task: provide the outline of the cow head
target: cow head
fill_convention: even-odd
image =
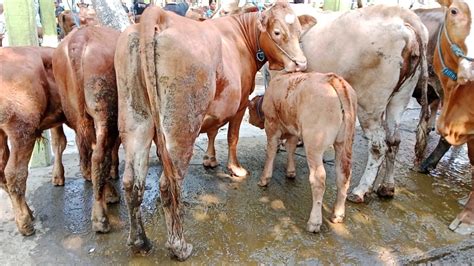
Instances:
[[[302,71],[306,70],[307,65],[307,61],[299,44],[299,40],[302,29],[301,25],[297,17],[286,1],[277,1],[274,5],[260,14],[257,21],[257,26],[260,31],[259,38],[259,43],[265,54],[269,62],[269,68],[272,70],[284,70],[288,72]]]
[[[462,84],[466,83],[468,81],[474,81],[474,25],[473,21],[474,15],[474,1],[470,0],[437,0],[441,5],[447,8],[445,23],[447,33],[453,44],[458,45],[464,55],[459,57],[459,65],[457,70],[458,78],[458,82]]]
[[[437,122],[437,128],[440,134],[452,145],[461,145],[474,137],[474,104],[473,106],[474,98],[474,82],[469,82],[463,85],[458,84],[458,85],[452,88],[449,94],[445,94],[441,114]]]
[[[259,96],[257,96],[252,99],[249,103],[249,123],[253,125],[262,129],[264,128],[265,119],[264,114],[262,110],[263,95]]]

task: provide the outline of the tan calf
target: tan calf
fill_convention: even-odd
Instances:
[[[307,228],[311,232],[319,232],[322,221],[322,201],[325,188],[325,182],[326,174],[323,163],[323,153],[330,145],[334,145],[336,157],[337,197],[331,219],[333,223],[342,222],[345,211],[344,205],[346,198],[351,176],[351,161],[357,101],[356,93],[347,82],[335,74],[322,74],[313,72],[282,75],[272,80],[265,96],[257,96],[249,103],[250,123],[265,130],[267,137],[267,152],[265,166],[259,182],[259,186],[266,186],[271,179],[274,159],[277,151],[278,142],[282,137],[287,139],[288,154],[287,177],[295,178],[295,169],[294,154],[298,137],[302,138],[305,144],[307,161],[310,172],[309,177],[313,198],[313,205]]]

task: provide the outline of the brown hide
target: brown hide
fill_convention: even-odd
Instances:
[[[438,120],[437,127],[440,133],[450,144],[455,145],[468,144],[468,154],[471,166],[474,166],[474,68],[474,62],[467,60],[455,55],[451,49],[447,39],[447,36],[462,49],[465,54],[469,56],[473,54],[473,50],[469,51],[467,45],[473,45],[472,41],[472,37],[469,32],[473,33],[472,24],[474,5],[471,1],[454,0],[450,1],[440,1],[440,4],[444,5],[448,8],[446,14],[446,34],[442,34],[438,44],[440,46],[442,58],[435,52],[434,65],[435,71],[440,79],[443,88],[444,96],[441,114]],[[474,172],[471,171],[472,179],[472,188],[467,202],[463,210],[450,225],[450,229],[463,234],[471,234],[474,230]],[[446,66],[457,73],[458,79],[454,80],[443,74],[442,59]]]
[[[6,190],[10,197],[15,215],[15,220],[19,231],[24,235],[30,235],[35,232],[32,221],[33,216],[26,202],[25,196],[28,171],[28,163],[34,147],[36,139],[40,137],[43,130],[60,126],[65,121],[52,71],[52,60],[53,48],[25,47],[0,48],[0,63],[1,67],[0,76],[0,159],[0,187]],[[56,161],[52,176],[61,175],[56,177],[64,179],[63,170],[60,159],[61,155],[56,153]],[[61,143],[63,151],[65,144],[65,139],[63,134]],[[55,135],[56,129],[53,133],[53,143]],[[6,144],[8,139],[10,145]]]
[[[114,54],[119,32],[105,27],[84,27],[72,32],[60,44],[54,53],[53,64],[54,75],[56,79],[64,112],[69,125],[76,133],[76,141],[80,155],[81,170],[84,178],[93,182],[95,200],[92,212],[92,225],[94,231],[107,232],[109,227],[105,206],[106,202],[113,202],[117,200],[113,194],[114,188],[106,181],[111,177],[115,178],[118,173],[118,160],[117,156],[118,142],[117,117],[117,94],[114,63]],[[105,190],[112,192],[112,196],[105,195]]]
[[[207,132],[210,139],[207,156],[210,160],[215,154],[213,142],[219,128],[229,122],[229,157],[227,165],[231,172],[239,176],[245,176],[247,172],[236,159],[239,129],[248,101],[248,97],[253,90],[255,74],[264,62],[257,61],[256,54],[258,47],[262,48],[273,67],[291,72],[306,69],[306,60],[299,45],[301,26],[287,2],[277,2],[275,6],[260,14],[252,13],[198,22],[164,11],[157,7],[149,7],[142,15],[140,25],[132,25],[120,36],[115,57],[118,82],[119,112],[119,128],[127,156],[123,180],[131,217],[129,243],[134,251],[147,252],[151,246],[145,234],[141,217],[137,214],[141,201],[147,169],[148,153],[152,139],[156,138],[164,169],[160,182],[160,190],[168,232],[167,246],[173,255],[182,261],[191,254],[193,247],[184,240],[182,217],[181,187],[193,150],[194,142],[199,133]],[[284,55],[283,50],[290,56]]]

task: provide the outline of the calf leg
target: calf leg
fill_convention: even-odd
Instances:
[[[213,168],[217,166],[218,165],[218,161],[216,160],[215,141],[218,131],[217,127],[216,129],[211,129],[207,132],[208,138],[208,145],[206,153],[206,155],[204,155],[203,162],[204,167],[209,167]]]
[[[442,137],[440,137],[439,141],[436,147],[431,153],[428,157],[428,158],[423,161],[417,171],[421,173],[428,173],[432,170],[434,170],[439,162],[446,152],[450,149],[451,145]]]
[[[145,190],[145,183],[148,170],[149,154],[151,143],[154,133],[151,121],[146,121],[143,123],[137,123],[134,127],[130,127],[121,133],[121,137],[124,145],[125,153],[125,168],[123,176],[123,181],[125,192],[125,197],[129,213],[130,228],[127,243],[131,247],[134,252],[146,253],[153,247],[146,235],[142,220],[140,207],[142,202]]]
[[[231,119],[229,123],[228,136],[228,144],[229,148],[228,155],[228,164],[227,168],[230,170],[233,175],[240,177],[246,176],[248,174],[247,170],[242,167],[238,161],[237,156],[237,146],[239,135],[240,126],[245,112],[246,108],[242,108],[244,109],[238,111],[236,115]]]
[[[314,232],[316,233],[320,231],[320,227],[322,223],[322,203],[323,197],[325,190],[325,186],[326,172],[324,168],[323,161],[323,152],[321,143],[317,143],[316,141],[308,141],[307,137],[303,136],[303,140],[305,141],[305,147],[307,159],[309,170],[309,179],[311,187],[313,203],[311,212],[310,217],[307,223],[307,230],[310,232]]]
[[[337,196],[336,201],[334,205],[333,213],[330,220],[334,223],[338,223],[342,222],[345,215],[345,202],[347,197],[347,193],[351,178],[352,168],[352,141],[348,138],[343,142],[334,144],[335,154],[336,183],[337,187]]]
[[[466,235],[470,234],[474,234],[474,140],[468,141],[468,154],[471,166],[471,191],[468,200],[460,214],[458,214],[454,221],[450,224],[449,228],[454,231],[458,233]]]
[[[278,149],[279,141],[281,137],[281,131],[270,123],[266,122],[265,125],[265,130],[267,138],[267,142],[266,157],[264,169],[261,175],[260,180],[258,183],[259,186],[267,186],[272,177],[274,160]]]
[[[365,114],[363,110],[359,109],[359,120],[367,138],[368,138],[368,148],[369,148],[367,164],[364,173],[359,182],[358,186],[354,188],[348,197],[348,200],[357,203],[364,202],[364,196],[371,190],[376,177],[385,155],[387,147],[385,141],[385,129],[382,127],[381,114],[372,115],[370,118]]]
[[[62,156],[67,144],[66,138],[63,129],[62,125],[57,127],[51,128],[51,134],[52,144],[54,155],[54,162],[52,174],[52,184],[56,186],[64,186],[65,179],[64,176],[64,167],[62,163]]]
[[[286,145],[286,149],[288,154],[287,163],[286,177],[292,179],[296,177],[296,170],[294,156],[296,149],[297,145],[299,142],[299,138],[296,136],[291,136],[291,137],[287,139]]]
[[[6,190],[8,193],[5,176],[5,172],[4,171],[7,164],[10,153],[8,145],[8,140],[7,136],[4,131],[0,130],[0,188]]]
[[[26,202],[25,196],[26,190],[26,184],[28,173],[28,164],[34,147],[35,141],[34,135],[30,135],[25,137],[11,138],[11,144],[12,150],[5,169],[5,175],[8,193],[11,199],[17,226],[20,233],[26,236],[33,234],[35,230],[32,222],[33,218],[32,213]]]

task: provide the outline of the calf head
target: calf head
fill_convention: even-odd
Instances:
[[[264,128],[265,121],[265,117],[262,109],[262,105],[264,96],[262,94],[261,96],[257,96],[252,99],[249,103],[249,123],[253,125],[262,129]]]
[[[258,29],[260,30],[259,39],[259,43],[265,54],[269,62],[269,68],[272,70],[284,70],[288,72],[302,71],[306,70],[307,65],[307,61],[299,44],[299,39],[302,31],[302,27],[297,17],[286,1],[278,0],[273,6],[261,13],[257,22]]]
[[[441,5],[447,8],[445,23],[446,31],[453,44],[457,45],[461,50],[457,55],[459,59],[457,72],[458,76],[458,83],[463,84],[469,81],[474,81],[474,25],[473,21],[474,15],[474,1],[470,0],[437,0]]]

